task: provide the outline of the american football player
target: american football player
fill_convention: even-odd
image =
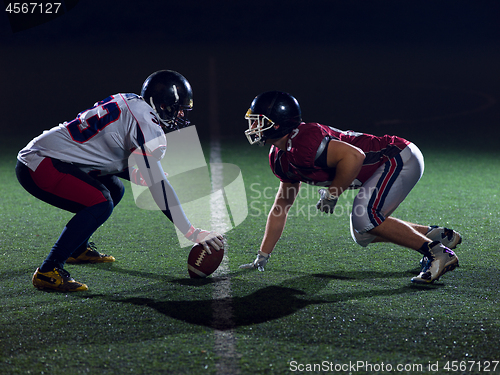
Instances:
[[[319,200],[316,206],[322,212],[333,213],[339,196],[348,189],[360,189],[354,200],[350,218],[351,236],[361,247],[377,241],[390,242],[412,249],[422,254],[421,271],[418,276],[412,278],[411,282],[426,284],[434,282],[447,272],[459,266],[458,258],[452,250],[463,240],[458,232],[443,227],[414,224],[390,216],[420,179],[425,168],[422,154],[416,145],[398,136],[385,135],[381,137],[352,131],[343,131],[324,124],[303,122],[299,103],[291,94],[277,91],[261,93],[253,100],[245,117],[249,124],[245,133],[250,144],[271,144],[269,156],[270,167],[281,183],[269,214],[263,239],[255,261],[239,267],[263,270],[285,227],[288,212],[296,198],[302,182],[319,186]]]
[[[185,77],[175,71],[163,70],[151,74],[143,84],[141,94],[121,93],[110,96],[78,114],[74,120],[56,126],[30,141],[17,155],[16,174],[20,183],[30,194],[47,203],[75,214],[65,227],[46,258],[34,274],[32,280],[34,286],[40,289],[46,288],[64,292],[88,290],[88,286],[73,279],[64,268],[65,263],[92,263],[113,262],[115,257],[97,252],[94,244],[89,242],[90,237],[108,218],[124,195],[124,186],[120,178],[148,187],[155,201],[166,216],[191,242],[203,244],[209,253],[208,243],[218,250],[222,245],[222,236],[217,233],[195,228],[186,217],[175,192],[169,182],[160,162],[166,151],[166,133],[189,125],[188,112],[193,108],[192,89]],[[137,166],[130,169],[129,158],[132,154]]]

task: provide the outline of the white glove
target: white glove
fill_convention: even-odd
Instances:
[[[211,255],[210,245],[217,251],[223,248],[224,244],[223,243],[223,236],[218,233],[213,231],[211,232],[197,228],[192,225],[190,229],[185,235],[185,237],[192,242],[201,244],[204,248],[207,253]]]
[[[338,199],[338,197],[334,197],[329,191],[328,189],[319,189],[318,192],[320,195],[320,199],[316,205],[317,209],[323,212],[332,214],[337,203]]]
[[[239,268],[245,269],[256,268],[260,271],[263,272],[265,266],[269,260],[271,254],[267,254],[260,251],[259,250],[256,258],[253,263],[244,264],[239,266]]]

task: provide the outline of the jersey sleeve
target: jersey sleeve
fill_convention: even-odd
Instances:
[[[272,146],[270,150],[269,157],[269,161],[271,169],[273,173],[281,182],[288,183],[296,183],[301,181],[296,179],[295,179],[290,175],[288,174],[288,170],[289,166],[284,158],[284,152],[280,150],[276,147]]]
[[[136,126],[132,129],[131,136],[131,149],[136,153],[140,153],[146,156],[153,157],[156,161],[161,160],[164,156],[166,151],[167,143],[166,137],[161,127],[160,127],[158,118],[151,108],[142,98],[135,96],[136,97],[127,98],[127,104],[136,121]]]
[[[314,168],[316,160],[319,158],[324,150],[327,143],[330,138],[329,137],[318,124],[313,123],[304,124],[297,129],[296,134],[292,133],[290,137],[289,150],[293,156],[293,160],[290,162],[299,167],[310,168]]]
[[[164,156],[166,152],[167,143],[165,135],[161,129],[159,133],[148,127],[142,127],[138,124],[136,128],[136,142],[135,153],[140,153],[146,156],[151,157],[157,161],[161,160]]]

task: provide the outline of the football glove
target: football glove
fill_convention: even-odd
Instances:
[[[337,203],[338,199],[338,197],[334,197],[328,190],[329,189],[319,189],[318,192],[320,195],[320,199],[316,205],[317,209],[323,212],[332,214]]]
[[[240,265],[239,268],[246,269],[256,268],[260,271],[263,272],[265,266],[269,260],[271,254],[267,254],[260,251],[259,250],[256,259],[251,263]]]
[[[217,251],[223,248],[223,236],[220,234],[213,231],[211,232],[197,228],[192,225],[190,229],[185,235],[185,237],[192,242],[201,244],[204,248],[207,253],[211,255],[210,245]]]

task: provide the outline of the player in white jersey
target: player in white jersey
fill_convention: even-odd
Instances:
[[[45,260],[33,275],[33,285],[40,289],[48,288],[60,291],[77,291],[88,290],[87,285],[74,280],[64,268],[65,263],[98,263],[115,261],[114,257],[97,252],[93,243],[89,243],[90,237],[108,218],[124,194],[124,186],[119,177],[137,184],[148,186],[156,203],[163,212],[188,239],[196,243],[202,243],[209,252],[208,243],[218,250],[222,245],[220,234],[195,228],[186,217],[176,194],[167,179],[160,162],[167,148],[165,133],[190,125],[186,115],[193,105],[191,85],[180,73],[164,70],[153,73],[147,78],[142,87],[141,96],[134,94],[116,94],[96,103],[93,107],[81,112],[75,119],[48,130],[28,143],[18,154],[16,173],[19,182],[30,194],[47,203],[76,214],[67,224]],[[129,168],[129,158],[133,155],[137,167]]]

